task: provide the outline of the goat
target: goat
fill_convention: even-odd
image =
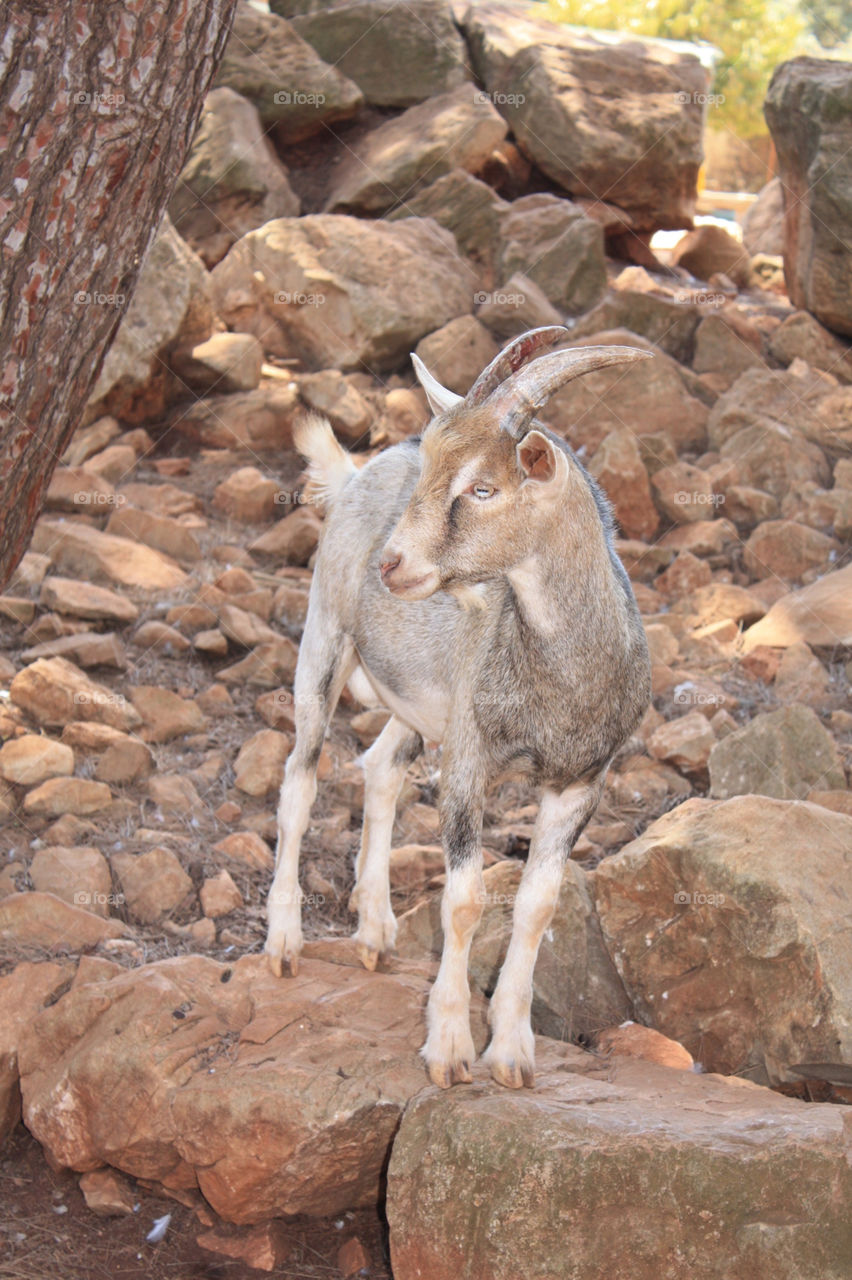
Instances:
[[[486,787],[505,776],[522,775],[544,789],[531,846],[515,902],[510,944],[489,1009],[491,1038],[485,1057],[493,1077],[507,1087],[533,1086],[534,1042],[530,1021],[533,971],[542,937],[556,905],[566,858],[599,801],[608,764],[638,723],[650,699],[650,665],[644,632],[629,580],[614,551],[609,504],[568,445],[532,417],[556,389],[586,371],[645,358],[646,352],[621,346],[564,349],[529,358],[567,336],[560,326],[521,335],[496,357],[463,398],[441,386],[414,356],[415,369],[434,413],[422,436],[393,445],[358,471],[323,419],[307,419],[295,439],[327,504],[294,684],[296,735],[280,794],[276,869],[269,897],[266,951],[273,973],[296,972],[302,943],[298,873],[299,848],[316,792],[316,769],[328,723],[344,686],[371,690],[393,715],[364,757],[365,793],[362,837],[350,907],[358,912],[357,951],[368,970],[394,945],[396,930],[389,889],[389,859],[396,802],[406,770],[429,740],[442,743],[440,814],[447,876],[442,903],[443,955],[427,1008],[428,1035],[422,1052],[432,1081],[442,1087],[470,1081],[475,1052],[469,1024],[468,955],[483,908],[481,833]]]

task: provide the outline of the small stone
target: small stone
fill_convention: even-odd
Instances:
[[[213,500],[214,507],[241,523],[260,523],[270,520],[275,513],[275,497],[281,486],[273,479],[266,477],[255,467],[245,467],[237,471],[216,487]]]
[[[19,947],[40,947],[47,950],[60,949],[69,951],[90,949],[107,940],[127,936],[127,927],[119,920],[102,918],[87,909],[70,905],[53,894],[34,891],[11,895],[0,902],[0,935],[7,942]]]
[[[266,842],[255,831],[247,830],[232,833],[213,845],[212,852],[231,859],[255,870],[269,871],[273,866],[274,862],[272,854]]]
[[[715,734],[706,717],[699,712],[695,711],[661,726],[650,735],[647,745],[649,753],[658,760],[662,760],[684,772],[692,774],[705,772],[711,752],[716,744]]]
[[[178,374],[192,386],[203,392],[215,391],[222,393],[248,391],[258,387],[264,357],[261,343],[250,334],[224,332],[215,334],[206,341],[195,346],[187,353],[176,354],[172,359],[172,364]]]
[[[270,690],[258,696],[255,702],[255,709],[270,728],[295,732],[294,705],[294,697],[292,691],[283,687],[274,690]]]
[[[314,510],[307,506],[298,506],[290,515],[279,521],[268,531],[255,540],[251,545],[251,551],[273,556],[287,564],[298,565],[306,565],[317,546],[322,523]]]
[[[716,513],[715,498],[712,481],[705,472],[690,464],[683,462],[678,462],[670,466],[661,468],[650,478],[656,504],[661,513],[676,523],[683,524],[706,519]]]
[[[183,563],[193,564],[201,559],[201,549],[191,530],[175,519],[126,505],[116,510],[111,516],[106,527],[108,533],[138,541]]]
[[[139,610],[132,602],[115,591],[86,582],[53,575],[45,579],[41,586],[40,601],[43,606],[61,613],[88,619],[116,622],[131,622],[137,619]]]
[[[128,910],[135,919],[142,923],[154,923],[177,908],[192,889],[192,882],[173,853],[163,847],[157,847],[142,854],[116,853],[111,856],[112,867],[120,882]]]
[[[712,571],[706,561],[700,559],[689,551],[684,550],[680,552],[672,564],[657,577],[654,584],[656,590],[671,598],[679,598],[692,595],[694,591],[712,582]]]
[[[196,703],[203,713],[212,717],[229,715],[233,712],[234,706],[230,693],[224,685],[215,683],[197,696]]]
[[[758,579],[773,574],[792,580],[800,579],[808,569],[825,569],[842,548],[836,540],[793,520],[771,520],[762,522],[754,531],[745,546],[744,561],[746,569]]]
[[[80,1188],[89,1210],[98,1217],[117,1217],[133,1215],[134,1210],[135,1196],[130,1185],[114,1169],[106,1168],[82,1174],[80,1181]]]
[[[38,851],[30,864],[29,875],[35,889],[40,892],[51,893],[66,902],[104,917],[110,914],[110,906],[113,900],[111,875],[107,862],[99,850],[91,846],[52,846]]]
[[[666,1067],[682,1070],[694,1070],[694,1059],[684,1046],[655,1030],[631,1021],[602,1031],[597,1038],[597,1049],[605,1054],[634,1057]]]
[[[112,795],[108,786],[103,783],[80,778],[60,777],[46,781],[25,796],[23,807],[25,814],[56,817],[66,814],[85,815],[101,811],[112,803]]]
[[[188,815],[202,811],[203,805],[196,789],[190,779],[178,774],[163,774],[149,779],[147,792],[163,813],[173,813]]]
[[[361,1272],[368,1272],[371,1264],[370,1254],[357,1237],[352,1237],[339,1247],[336,1257],[336,1265],[340,1274],[348,1280]]]
[[[72,775],[74,770],[74,754],[72,749],[64,744],[40,735],[26,734],[18,738],[5,742],[0,750],[0,776],[7,781],[24,786],[34,786],[50,778]]]
[[[227,637],[219,630],[215,628],[198,632],[192,639],[192,646],[200,652],[210,654],[214,656],[226,656],[229,648]]]
[[[167,742],[178,736],[203,730],[207,724],[195,701],[184,699],[171,691],[155,686],[139,686],[129,689],[130,696],[144,723],[140,735],[147,742]]]
[[[92,527],[69,521],[57,522],[42,517],[37,523],[33,537],[32,549],[50,555],[54,568],[94,578],[103,577],[120,584],[151,591],[174,590],[187,585],[187,576],[175,561],[159,552],[129,538],[106,533]]]
[[[228,683],[256,685],[265,688],[275,688],[286,681],[292,681],[295,674],[298,650],[292,640],[283,637],[267,644],[261,644],[242,660],[218,672],[218,680]]]
[[[243,906],[243,897],[228,871],[223,869],[214,877],[206,879],[203,883],[200,892],[201,905],[206,917],[217,919]]]
[[[259,731],[246,741],[241,748],[234,766],[236,787],[247,794],[254,796],[262,796],[279,788],[283,779],[284,765],[291,748],[291,741],[286,735],[272,729]]]
[[[218,821],[228,824],[238,821],[242,814],[242,807],[238,804],[232,801],[225,801],[213,812]]]
[[[830,699],[831,683],[828,672],[806,643],[790,645],[782,652],[775,679],[775,691],[779,701],[801,703],[814,707],[822,707]]]
[[[161,621],[155,620],[149,620],[141,625],[133,635],[133,643],[138,648],[160,652],[168,656],[184,652],[190,648],[190,641],[173,627]]]
[[[135,708],[120,694],[114,693],[108,688],[91,680],[76,666],[63,658],[37,659],[18,673],[10,685],[10,695],[13,702],[46,727],[64,726],[74,720],[95,721],[124,730],[134,728],[142,722]]]
[[[32,662],[39,658],[63,657],[73,661],[81,667],[108,666],[121,670],[125,669],[127,662],[124,645],[115,633],[103,633],[87,631],[79,631],[48,640],[22,652],[21,657],[26,662]]]
[[[93,775],[97,780],[114,785],[126,785],[148,777],[153,773],[155,766],[154,758],[149,748],[141,740],[123,736],[120,740],[110,743],[97,761]]]

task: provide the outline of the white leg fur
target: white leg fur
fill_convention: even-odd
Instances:
[[[288,965],[292,975],[296,977],[302,946],[301,911],[302,895],[298,879],[299,858],[301,841],[309,821],[311,808],[316,794],[316,772],[296,764],[295,752],[288,759],[278,805],[278,842],[275,873],[267,901],[268,930],[265,948],[270,966],[277,976],[282,976],[284,964]]]
[[[534,1080],[534,1039],[530,1024],[534,969],[543,935],[549,924],[559,896],[565,861],[578,829],[596,802],[600,787],[596,783],[573,786],[562,793],[544,792],[528,861],[524,870],[514,906],[512,937],[488,1011],[493,1036],[484,1057],[496,1082],[511,1088],[532,1087]]]
[[[470,861],[457,868],[448,868],[441,912],[444,940],[440,969],[429,998],[427,1019],[429,1035],[422,1051],[432,1082],[445,1089],[455,1082],[471,1082],[471,1068],[476,1056],[469,1021],[470,994],[468,980],[468,961],[471,942],[482,914],[484,896],[481,863]]]
[[[409,763],[414,757],[410,752],[405,760],[396,759],[398,751],[413,737],[413,731],[393,716],[363,758],[365,781],[364,814],[360,849],[356,864],[356,883],[350,898],[350,910],[358,910],[359,925],[354,937],[362,963],[369,970],[375,969],[380,954],[391,949],[395,942],[397,926],[391,905],[389,877],[389,862],[397,798]]]

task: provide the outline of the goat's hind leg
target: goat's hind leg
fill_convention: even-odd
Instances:
[[[558,900],[565,862],[577,837],[598,803],[606,771],[591,780],[574,784],[562,792],[546,791],[542,799],[527,863],[523,872],[514,906],[511,940],[489,1008],[492,1037],[484,1057],[496,1082],[511,1088],[534,1085],[534,1039],[530,1023],[534,969],[543,935],[549,924]]]
[[[389,863],[396,801],[408,767],[422,753],[423,741],[419,734],[393,716],[364,756],[365,790],[364,815],[360,849],[356,864],[356,883],[349,901],[350,910],[358,910],[359,924],[354,937],[360,959],[367,969],[374,970],[380,954],[391,949],[395,942],[397,926],[390,902]]]
[[[344,685],[356,661],[352,644],[340,633],[329,627],[329,620],[318,611],[310,610],[301,645],[294,687],[295,744],[287,762],[278,805],[278,836],[275,871],[267,902],[268,931],[265,946],[269,967],[276,976],[282,976],[286,964],[292,976],[297,974],[302,944],[301,913],[302,895],[298,879],[300,847],[316,792],[316,770],[328,724]]]

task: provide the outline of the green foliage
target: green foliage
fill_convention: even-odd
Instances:
[[[638,35],[710,44],[720,51],[710,92],[725,99],[711,102],[707,112],[709,127],[729,127],[742,138],[767,133],[761,107],[774,67],[794,55],[806,27],[798,9],[782,0],[681,0],[548,0],[549,16],[556,21]],[[808,0],[817,7],[832,7],[832,0]],[[837,0],[837,6],[847,12],[848,0]]]
[[[821,47],[827,50],[836,50],[852,36],[852,6],[848,0],[802,0],[801,6],[809,29]]]

